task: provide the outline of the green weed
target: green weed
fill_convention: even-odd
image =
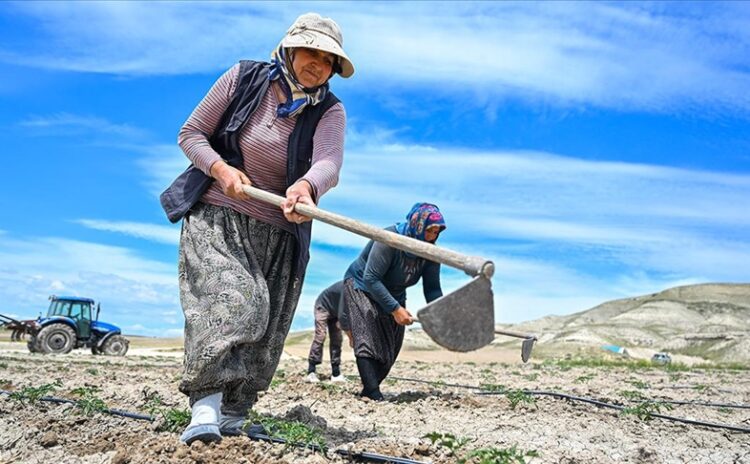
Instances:
[[[269,389],[273,389],[285,383],[286,383],[286,372],[282,369],[278,369],[275,373],[270,384]]]
[[[261,415],[252,409],[250,412],[250,422],[262,425],[270,436],[285,439],[287,447],[293,447],[295,443],[303,444],[308,447],[312,448],[316,447],[326,453],[328,446],[320,430],[297,421],[286,421]]]
[[[321,382],[317,384],[321,390],[323,390],[329,393],[340,393],[346,390],[342,386],[331,383],[329,383],[325,382]]]
[[[484,448],[471,451],[466,458],[456,461],[460,464],[527,464],[526,458],[538,457],[539,453],[535,450],[525,451],[518,449],[515,445],[509,448]]]
[[[573,381],[576,383],[584,383],[588,382],[594,378],[595,378],[595,374],[586,374],[588,375],[583,375],[578,377]]]
[[[639,380],[629,380],[628,383],[639,389],[646,389],[650,388],[650,384],[646,382]]]
[[[98,375],[99,373],[98,369],[94,368],[88,368],[84,370],[87,373],[94,376]]]
[[[449,433],[432,432],[422,437],[430,440],[432,444],[441,447],[447,448],[453,456],[462,448],[472,440],[464,437],[457,437]]]
[[[489,383],[491,384],[480,384],[480,390],[482,391],[496,393],[504,393],[508,390],[506,386],[501,384],[493,384]]]
[[[183,429],[190,423],[191,417],[191,411],[185,408],[181,409],[165,406],[162,398],[156,391],[150,391],[147,386],[142,392],[142,394],[146,403],[145,407],[149,414],[153,416],[160,417],[164,421],[157,426],[157,431],[177,432]]]
[[[645,400],[645,399],[644,395],[640,392],[636,390],[624,390],[620,392],[620,395],[629,400],[634,401],[641,401]]]
[[[510,402],[511,409],[514,410],[519,404],[524,403],[530,405],[536,406],[536,398],[531,395],[520,389],[515,390],[509,390],[506,392],[506,396]]]
[[[185,408],[181,409],[175,408],[163,408],[158,411],[165,423],[159,427],[159,431],[176,432],[183,430],[190,423],[191,417],[191,411]]]
[[[35,403],[39,401],[44,397],[47,396],[58,388],[62,386],[61,380],[57,380],[56,382],[42,385],[38,387],[26,387],[19,391],[12,392],[8,397],[12,400],[22,404],[31,403]]]
[[[621,415],[636,415],[640,420],[649,421],[653,419],[653,414],[661,413],[662,409],[667,410],[672,410],[673,408],[671,404],[648,400],[642,402],[636,406],[632,407],[627,407],[621,410]]]
[[[81,397],[76,401],[76,405],[84,415],[89,416],[98,413],[104,413],[108,411],[108,408],[105,402],[96,395],[101,390],[96,387],[79,387],[71,391],[72,394]]]

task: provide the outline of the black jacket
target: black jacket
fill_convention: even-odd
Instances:
[[[240,64],[239,79],[232,101],[222,117],[214,133],[208,140],[212,147],[229,165],[239,169],[243,169],[243,159],[239,143],[241,129],[258,107],[270,84],[268,75],[272,65],[266,62],[243,60]],[[312,161],[313,137],[319,121],[325,112],[339,101],[333,93],[328,91],[324,100],[315,106],[308,106],[299,116],[289,139],[287,155],[287,187],[292,185],[310,169]],[[174,223],[183,218],[209,188],[214,179],[207,175],[192,164],[160,195],[160,200],[169,220]],[[299,275],[303,275],[308,261],[311,230],[311,222],[294,225],[294,234],[297,241],[297,268]]]

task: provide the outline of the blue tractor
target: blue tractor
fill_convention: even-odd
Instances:
[[[50,354],[61,354],[68,353],[75,348],[89,347],[93,354],[123,356],[127,353],[129,346],[129,341],[123,337],[119,328],[113,325],[98,320],[101,305],[95,303],[93,299],[74,297],[59,297],[54,295],[49,298],[51,302],[46,317],[40,317],[34,322],[30,339],[26,345],[31,352],[38,352]],[[96,315],[93,319],[94,306]]]

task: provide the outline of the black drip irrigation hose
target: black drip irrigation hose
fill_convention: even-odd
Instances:
[[[151,416],[145,415],[114,409],[105,409],[101,411],[107,414],[119,416],[133,419],[151,421],[155,420],[155,418]],[[41,401],[49,402],[59,404],[77,404],[77,401],[66,399],[46,396],[38,399]],[[0,390],[0,394],[10,395],[12,392]]]
[[[719,403],[696,401],[689,401],[667,400],[659,400],[660,402],[678,405],[686,405],[701,406],[722,408],[735,409],[750,409],[750,405],[743,404],[727,403]]]
[[[402,464],[428,464],[422,461],[411,460],[411,459],[366,452],[355,452],[343,449],[336,449],[332,451],[341,456],[354,460],[368,462]],[[282,438],[259,433],[250,433],[245,434],[251,439],[257,441],[262,441],[279,444],[288,444],[298,448],[306,448],[317,452],[324,453],[323,449],[316,445],[296,442],[289,442]],[[104,413],[133,419],[149,421],[153,422],[156,419],[152,416],[139,414],[116,409],[104,409]],[[42,401],[58,404],[78,404],[73,400],[46,396],[38,399]],[[0,390],[0,394],[11,395],[12,392]]]
[[[575,396],[557,392],[529,390],[520,390],[525,394],[536,396],[547,396],[592,404],[601,407],[622,410],[626,407],[588,398]],[[676,422],[713,428],[724,429],[744,433],[750,433],[750,428],[737,426],[729,424],[722,424],[683,418],[655,413],[650,413],[650,416]],[[391,379],[410,382],[469,389],[476,390],[481,390],[483,388],[469,385],[447,384],[440,382],[429,381],[417,379],[398,377],[390,377]],[[480,391],[476,394],[483,395],[503,395],[507,392]],[[750,406],[746,405],[727,404],[720,407],[750,408]],[[685,404],[704,405],[709,405],[713,406],[718,403],[708,403],[704,404],[685,402]]]

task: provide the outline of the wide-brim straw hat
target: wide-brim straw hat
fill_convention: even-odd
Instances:
[[[332,18],[325,18],[316,13],[308,13],[299,16],[287,32],[281,43],[283,47],[290,48],[299,47],[316,49],[331,53],[339,58],[339,68],[337,72],[344,78],[350,77],[355,71],[353,64],[343,49],[343,36],[337,23]]]

